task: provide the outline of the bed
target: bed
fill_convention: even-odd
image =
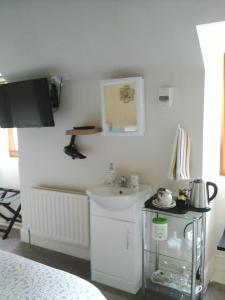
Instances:
[[[95,286],[83,279],[71,274],[42,264],[19,256],[17,255],[0,250],[0,300],[68,300],[107,300]]]

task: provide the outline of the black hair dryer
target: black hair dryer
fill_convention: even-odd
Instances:
[[[76,136],[74,135],[71,136],[70,144],[64,147],[64,150],[65,154],[69,156],[73,159],[79,158],[80,159],[84,159],[87,157],[85,156],[77,150],[75,144],[75,140]]]

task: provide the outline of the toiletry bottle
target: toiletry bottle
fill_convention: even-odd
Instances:
[[[114,186],[115,182],[115,172],[114,168],[113,163],[110,163],[108,172],[107,173],[106,180],[106,184],[109,185]]]

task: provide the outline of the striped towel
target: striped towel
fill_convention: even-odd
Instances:
[[[190,159],[190,138],[188,132],[188,130],[184,129],[179,125],[178,126],[174,142],[171,160],[169,168],[168,177],[171,179],[177,180],[181,180],[190,179],[189,165]]]

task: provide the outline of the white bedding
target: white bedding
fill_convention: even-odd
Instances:
[[[0,300],[75,300],[107,300],[96,287],[90,283],[76,276],[60,270],[55,269],[50,267],[8,252],[0,251]]]

